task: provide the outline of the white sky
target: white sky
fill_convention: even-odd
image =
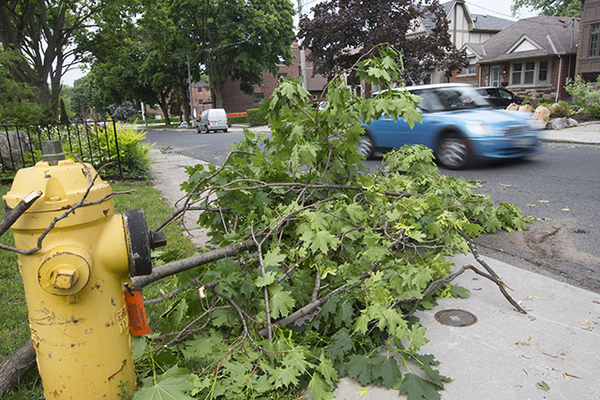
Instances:
[[[519,18],[527,18],[537,15],[537,14],[525,8],[519,10],[519,14],[513,17],[511,11],[512,0],[496,0],[492,1],[488,0],[464,0],[472,14],[485,14],[502,18],[516,20]],[[76,67],[65,75],[62,83],[72,86],[74,81],[79,78],[84,74],[80,69]],[[305,13],[316,4],[324,0],[303,0],[303,12]],[[292,0],[292,1],[296,7],[298,4],[298,0]],[[441,3],[447,2],[442,0]]]

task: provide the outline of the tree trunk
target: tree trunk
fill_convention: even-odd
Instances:
[[[190,123],[190,106],[189,91],[189,87],[187,83],[187,80],[185,79],[180,78],[180,88],[182,99],[182,109],[183,107],[184,120],[188,123],[188,127]]]
[[[160,95],[159,105],[161,109],[162,110],[166,125],[171,125],[171,124],[168,107],[168,103],[167,96],[166,92],[161,92]]]
[[[0,398],[7,391],[17,385],[21,379],[35,364],[35,352],[32,346],[31,340],[29,340],[16,351],[5,359],[0,365]]]

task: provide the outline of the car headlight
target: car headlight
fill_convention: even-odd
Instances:
[[[489,135],[493,133],[493,131],[490,126],[482,122],[478,121],[470,121],[466,123],[466,125],[467,129],[472,133],[478,135]]]

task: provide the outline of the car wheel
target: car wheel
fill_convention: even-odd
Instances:
[[[208,134],[210,133],[210,131],[207,125],[205,127],[205,133]]]
[[[464,168],[469,164],[471,156],[467,140],[457,136],[445,136],[439,141],[436,156],[438,161],[445,167],[449,169],[459,169]]]
[[[201,133],[201,129],[200,126],[197,125],[196,128],[197,133],[200,134]]]
[[[368,133],[361,136],[357,144],[357,150],[358,154],[366,159],[372,158],[374,152],[374,148],[373,141]]]
[[[228,129],[224,129],[223,132],[226,133],[228,132]]]

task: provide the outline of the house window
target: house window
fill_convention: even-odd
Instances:
[[[463,67],[460,72],[460,75],[475,75],[476,73],[476,57],[472,56],[474,57],[468,57],[468,61],[469,63],[467,67]]]
[[[524,78],[523,83],[526,84],[533,84],[534,80],[535,66],[535,62],[529,62],[525,64]]]
[[[550,65],[548,60],[545,61],[530,61],[522,63],[516,63],[512,64],[511,82],[510,84],[514,86],[523,85],[534,85],[542,83],[548,83]]]
[[[600,23],[596,23],[591,25],[590,40],[589,51],[588,56],[591,57],[597,57],[599,54],[599,49],[600,27]]]
[[[282,77],[285,78],[287,77],[287,73],[279,73],[278,72],[277,77],[278,82]]]
[[[540,82],[547,82],[548,74],[548,62],[546,61],[540,61],[539,65],[538,80]]]
[[[514,85],[520,85],[521,83],[522,68],[522,64],[520,63],[516,63],[518,64],[513,64],[512,83]]]
[[[200,93],[202,92],[202,87],[198,86],[197,88],[197,92]]]
[[[254,103],[256,104],[261,102],[264,98],[264,94],[262,93],[254,93]]]
[[[432,80],[432,74],[430,73],[426,73],[423,80],[423,84],[431,84]]]

